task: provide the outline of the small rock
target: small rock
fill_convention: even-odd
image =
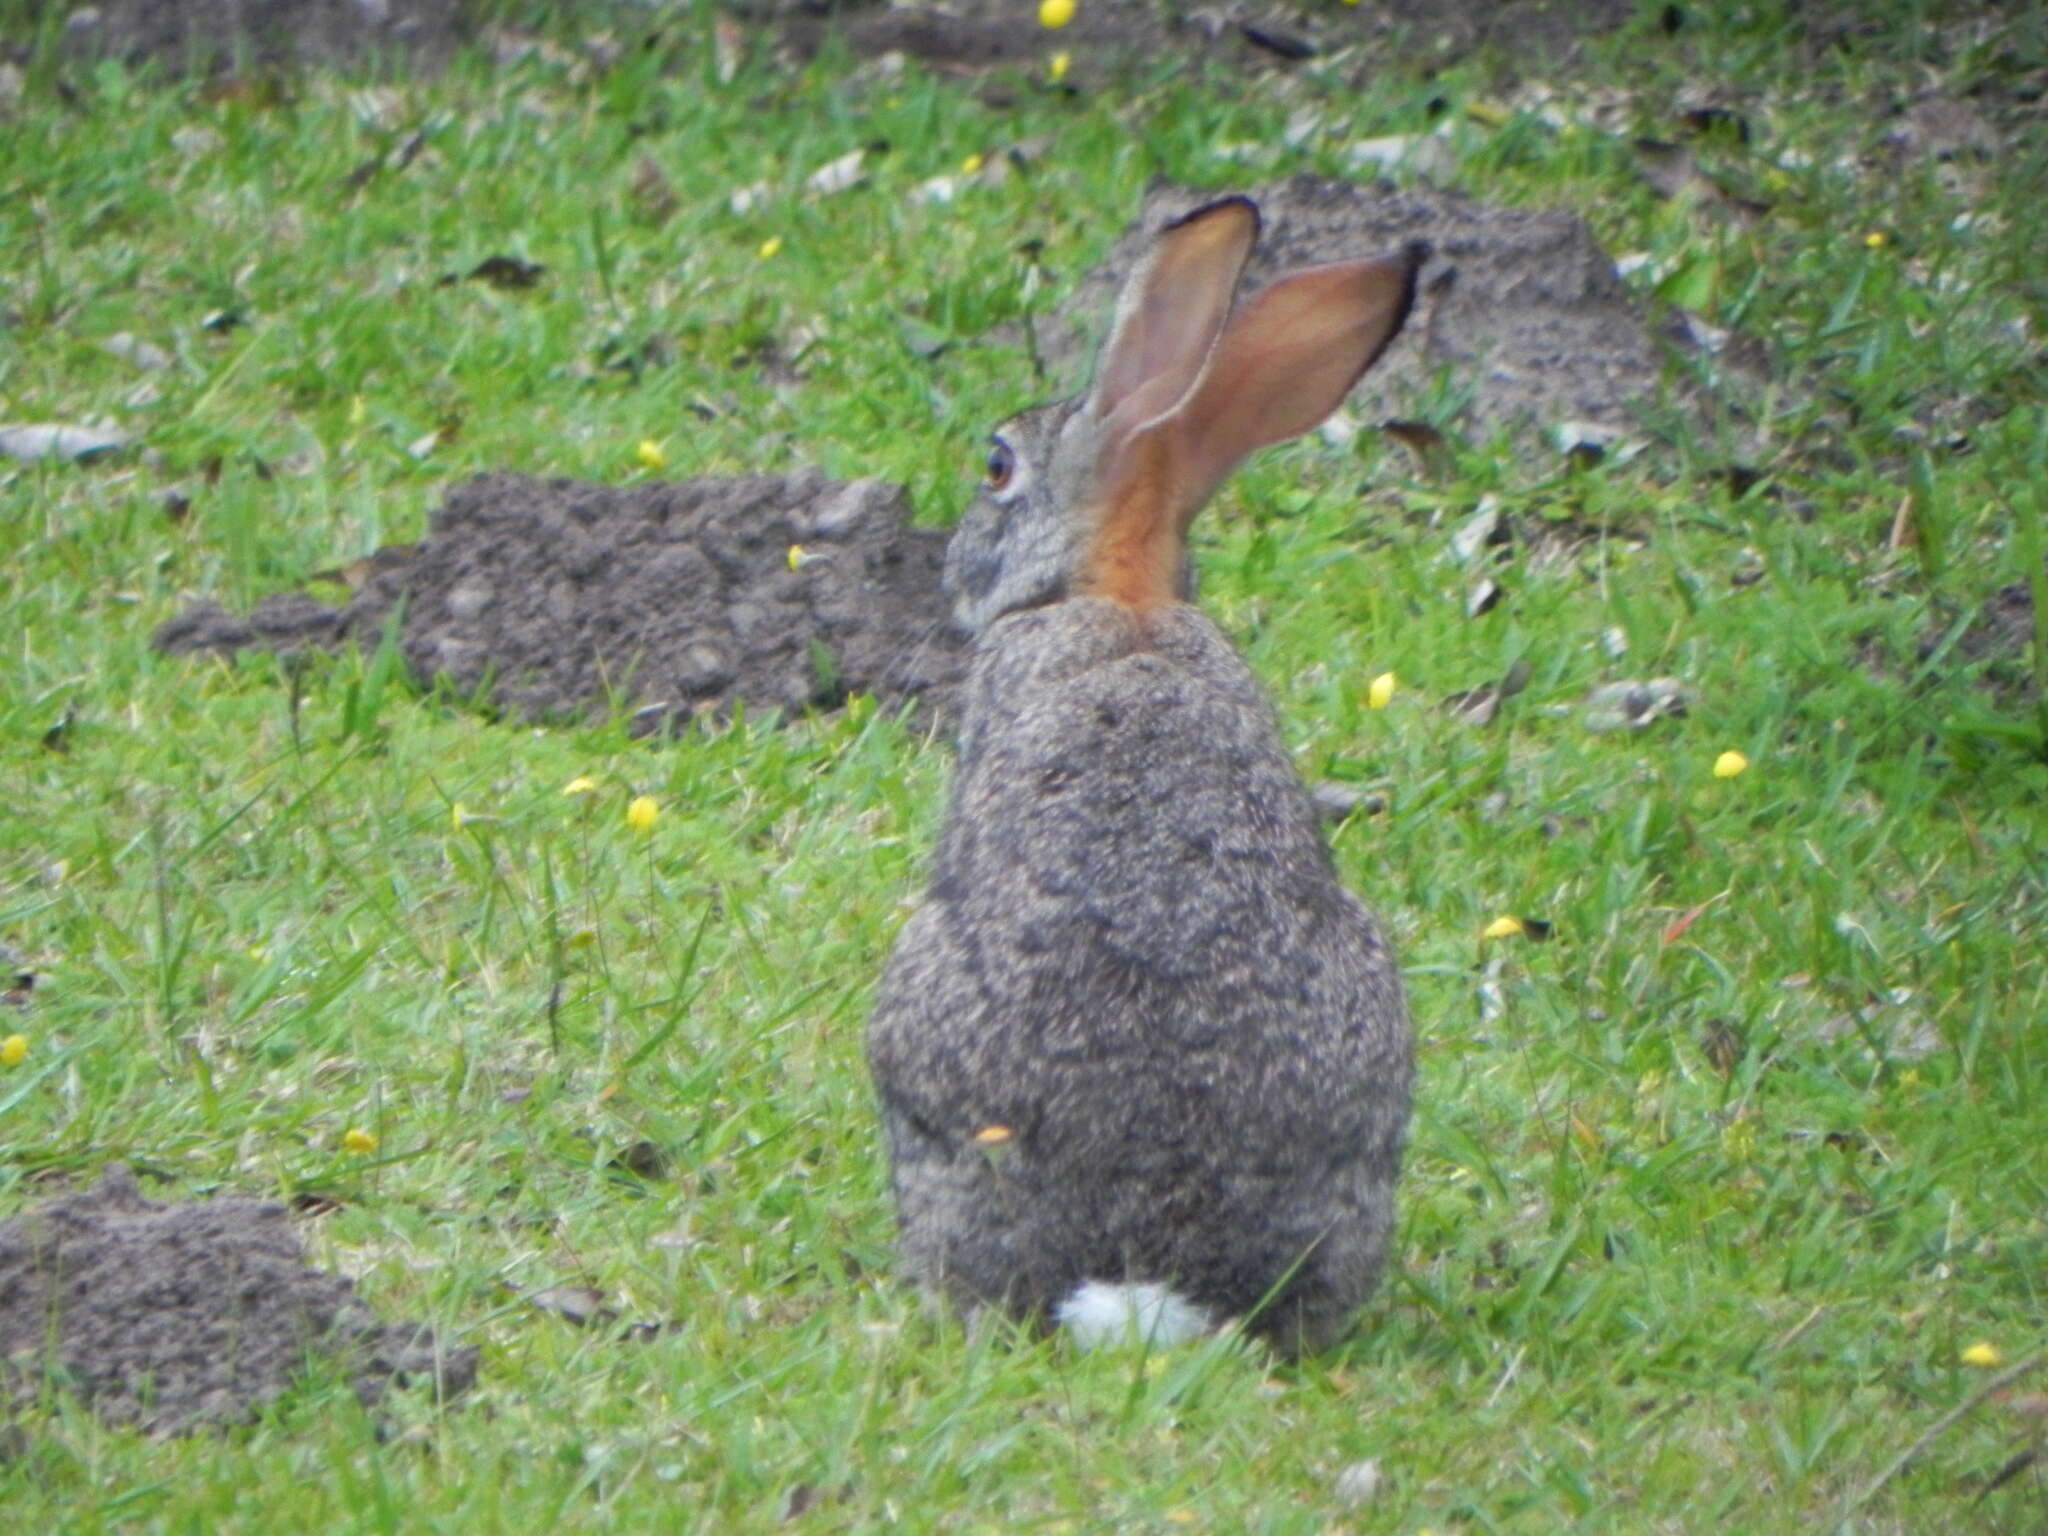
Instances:
[[[1445,700],[1446,706],[1465,723],[1479,727],[1489,725],[1497,717],[1502,696],[1499,690],[1489,686],[1454,694]]]
[[[0,427],[0,454],[29,462],[50,459],[65,459],[77,462],[85,462],[123,448],[131,441],[126,435],[108,429],[69,424],[53,423]]]
[[[1340,1502],[1354,1507],[1365,1505],[1377,1497],[1384,1479],[1377,1460],[1368,1459],[1355,1462],[1343,1468],[1337,1475],[1333,1484],[1333,1492]]]
[[[1310,787],[1310,795],[1318,815],[1327,821],[1340,822],[1355,813],[1374,815],[1383,813],[1388,805],[1384,793],[1369,791],[1333,780],[1320,780]]]
[[[1451,538],[1452,552],[1461,563],[1470,563],[1488,545],[1507,542],[1509,536],[1504,529],[1497,497],[1483,497],[1476,512],[1455,531]]]
[[[491,604],[494,595],[488,586],[474,583],[464,583],[451,589],[446,599],[447,610],[451,618],[463,621],[471,621],[481,616]]]
[[[528,1293],[527,1300],[538,1309],[552,1313],[580,1328],[615,1321],[618,1314],[608,1306],[603,1292],[594,1287],[570,1284],[544,1288]]]
[[[166,350],[124,331],[111,336],[102,344],[105,351],[141,370],[151,372],[164,370],[171,365],[172,359]]]

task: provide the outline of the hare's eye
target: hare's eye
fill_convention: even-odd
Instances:
[[[991,448],[986,461],[986,482],[992,490],[1000,492],[1011,482],[1015,472],[1015,462],[1013,452],[1007,444],[998,439]]]

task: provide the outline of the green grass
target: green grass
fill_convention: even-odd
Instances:
[[[1260,143],[1255,177],[1334,166],[1337,146],[1497,91],[1479,67],[1355,91],[1162,83],[1123,99],[1024,90],[998,109],[946,76],[753,61],[726,87],[697,26],[602,73],[543,58],[379,87],[309,76],[272,104],[124,71],[38,68],[0,127],[0,418],[122,421],[142,446],[92,466],[0,467],[0,932],[44,968],[22,1065],[0,1073],[0,1212],[120,1157],[182,1196],[227,1189],[340,1201],[307,1238],[382,1308],[484,1346],[482,1385],[453,1411],[401,1398],[396,1435],[317,1380],[246,1431],[157,1445],[59,1404],[24,1419],[30,1449],[0,1466],[0,1504],[17,1530],[767,1529],[814,1496],[801,1529],[2019,1532],[2048,1509],[2038,1467],[1983,1490],[2040,1424],[1987,1402],[1862,1501],[1902,1449],[1986,1383],[1959,1353],[1984,1339],[2018,1362],[2048,1334],[2048,965],[2048,732],[2010,665],[1992,689],[1954,646],[1918,655],[2039,558],[2048,506],[2040,351],[2043,139],[2016,139],[1959,202],[1931,170],[1854,169],[1885,131],[1877,91],[2017,69],[1986,49],[1915,63],[1915,9],[1890,33],[1791,73],[1770,11],[1673,44],[1647,26],[1596,52],[1578,83],[1627,87],[1646,132],[1684,84],[1739,84],[1757,135],[1735,166],[1779,200],[1753,228],[1657,201],[1636,181],[1625,139],[1585,127],[1467,126],[1461,185],[1485,198],[1581,207],[1613,251],[1646,251],[1809,381],[1774,422],[1765,484],[1735,497],[1709,449],[1567,475],[1496,446],[1425,483],[1399,448],[1296,445],[1253,465],[1201,526],[1205,596],[1273,689],[1304,770],[1384,789],[1392,808],[1334,833],[1339,862],[1401,946],[1422,1038],[1420,1097],[1396,1265],[1347,1349],[1294,1369],[1225,1341],[1149,1359],[979,1338],[927,1317],[889,1274],[890,1211],[859,1046],[872,987],[936,829],[947,755],[886,715],[738,721],[669,746],[631,740],[622,723],[540,730],[492,724],[361,659],[223,664],[156,657],[148,633],[197,595],[241,605],[418,532],[444,487],[484,468],[629,481],[643,438],[664,443],[671,475],[821,467],[904,480],[933,522],[961,505],[988,424],[1031,394],[1022,352],[979,339],[1069,285],[1118,234],[1153,173],[1224,187],[1247,173],[1218,147]],[[1526,527],[1607,535],[1506,569],[1503,606],[1468,622],[1446,532],[1490,492]],[[1636,736],[1588,734],[1578,706],[1600,681],[1667,673],[1692,685],[1692,710]],[[906,194],[967,156],[1046,135],[1032,170],[938,208]],[[590,1284],[649,1338],[575,1329],[517,1293]],[[1531,682],[1482,730],[1437,705],[1521,661]],[[801,190],[816,165],[881,140],[866,187],[823,200]],[[438,281],[498,253],[547,267],[530,292]],[[174,354],[152,383],[98,344],[124,330]],[[669,178],[676,212],[659,223],[631,193],[642,155]],[[1337,1470],[1371,1457],[1386,1481],[1363,1509],[1335,1499]],[[1479,939],[1503,911],[1555,924],[1548,944]],[[349,172],[420,130],[418,158],[348,190]],[[1053,291],[1029,298],[1018,244],[1042,239]],[[1365,681],[1391,668],[1404,685],[1387,711],[1365,709]],[[1325,132],[1290,150],[1281,129],[1312,100]],[[622,814],[636,793],[664,806],[644,836]],[[758,364],[772,350],[806,375],[778,387]],[[729,193],[766,179],[768,202],[736,215]],[[1918,537],[1887,545],[1903,497]],[[2023,17],[2007,46],[2042,64]]]

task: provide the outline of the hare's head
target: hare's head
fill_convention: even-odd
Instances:
[[[1004,613],[1086,593],[1148,610],[1186,595],[1186,528],[1219,484],[1251,451],[1306,432],[1326,417],[1398,332],[1409,310],[1426,247],[1417,242],[1395,257],[1305,268],[1281,276],[1233,313],[1234,292],[1260,227],[1255,204],[1236,196],[1204,206],[1165,228],[1125,284],[1090,390],[1075,399],[1029,411],[1002,425],[993,441],[984,482],[948,548],[944,578],[960,625],[977,633]]]

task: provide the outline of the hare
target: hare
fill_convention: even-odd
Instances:
[[[1254,204],[1229,197],[1165,227],[1123,289],[1089,392],[1018,416],[996,435],[985,482],[949,546],[944,577],[962,626],[977,634],[962,710],[955,781],[927,898],[900,932],[867,1036],[898,1206],[901,1262],[912,1278],[972,1313],[987,1305],[1093,1337],[1121,1326],[1160,1341],[1237,1320],[1287,1354],[1328,1347],[1371,1291],[1383,1264],[1410,1105],[1412,1038],[1397,966],[1371,915],[1338,882],[1312,806],[1258,683],[1219,627],[1193,606],[1185,535],[1193,516],[1244,456],[1318,425],[1402,327],[1425,251],[1292,271],[1233,312],[1233,295],[1259,228]]]

